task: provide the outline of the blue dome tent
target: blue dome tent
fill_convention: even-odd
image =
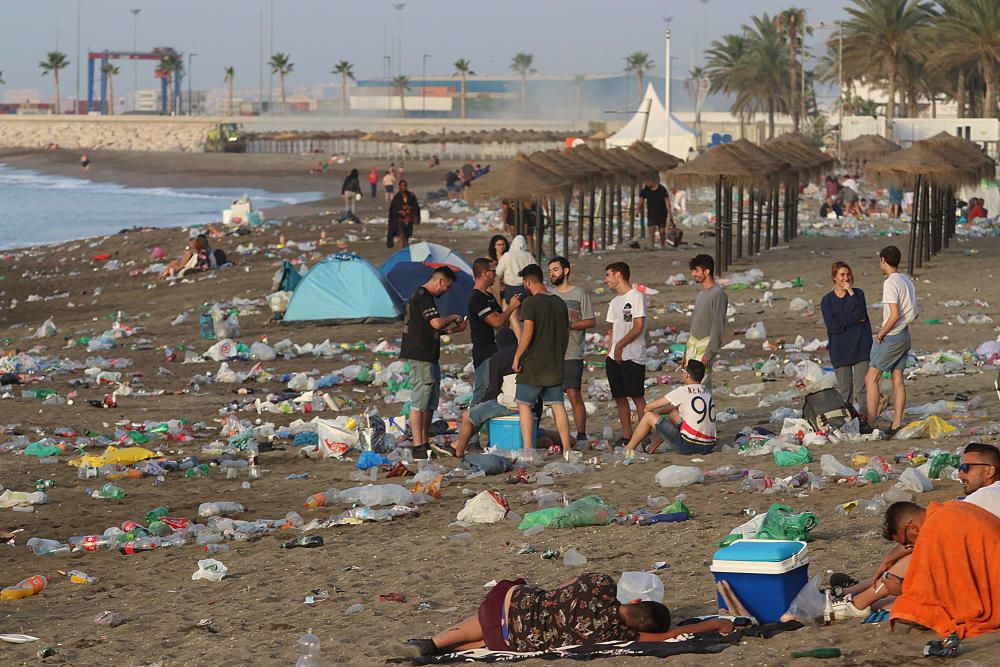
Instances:
[[[405,303],[383,274],[365,259],[351,253],[338,253],[321,260],[304,276],[294,291],[284,316],[284,322],[368,322],[397,320],[401,318],[405,308]]]
[[[452,249],[439,244],[426,242],[417,242],[410,245],[396,252],[387,259],[379,269],[384,275],[388,275],[397,264],[403,262],[426,262],[432,264],[446,264],[471,276],[473,272],[472,268],[468,261]],[[408,298],[409,292],[404,295]]]
[[[408,302],[415,290],[429,279],[433,271],[441,264],[435,263],[406,261],[396,263],[385,275],[393,288]],[[468,315],[468,299],[474,287],[474,281],[471,275],[460,270],[456,272],[456,280],[446,294],[436,299],[438,310],[441,315]]]

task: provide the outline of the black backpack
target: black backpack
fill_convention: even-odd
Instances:
[[[845,402],[836,388],[828,388],[805,395],[802,411],[802,416],[815,431],[826,431],[843,427],[850,420],[859,416],[853,406]]]

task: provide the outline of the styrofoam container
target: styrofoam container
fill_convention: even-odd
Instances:
[[[808,581],[808,556],[806,543],[800,541],[755,540],[739,540],[715,552],[711,569],[716,581],[727,581],[740,601],[757,620],[763,623],[778,621],[801,589]],[[719,606],[725,605],[720,595]]]
[[[489,422],[489,437],[490,445],[499,449],[510,450],[518,450],[523,448],[519,416],[514,415],[491,418]],[[537,420],[534,421],[532,449],[537,447]]]

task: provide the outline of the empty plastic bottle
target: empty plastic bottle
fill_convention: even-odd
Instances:
[[[157,548],[165,545],[160,538],[154,537],[146,537],[122,543],[118,545],[118,550],[121,554],[128,555],[136,553],[155,550]]]
[[[101,499],[119,499],[124,498],[126,494],[125,490],[109,482],[103,485],[98,489],[91,492],[91,497]]]
[[[16,600],[35,595],[43,590],[48,585],[48,578],[41,575],[38,575],[24,579],[12,587],[4,588],[0,593],[0,599],[5,601]]]
[[[79,585],[88,585],[96,583],[99,579],[97,576],[90,575],[79,570],[72,570],[66,573],[71,583]]]
[[[320,667],[320,661],[321,650],[319,638],[312,633],[311,627],[307,634],[302,635],[298,641],[299,653],[299,657],[295,665],[297,667]]]
[[[340,494],[339,489],[333,488],[325,492],[314,494],[307,499],[304,504],[306,508],[311,508],[327,506],[336,503]]]
[[[306,536],[302,536],[282,544],[282,549],[305,548],[313,548],[320,547],[324,545],[323,537],[319,535],[310,535]]]
[[[58,541],[38,538],[30,538],[27,542],[27,546],[32,549],[35,555],[46,555],[68,553],[71,551],[71,547]]]
[[[244,506],[238,503],[232,502],[211,502],[207,503],[202,503],[199,507],[198,511],[199,517],[205,518],[213,516],[237,514],[245,512]]]
[[[202,546],[202,551],[212,554],[221,553],[228,553],[230,549],[229,545],[225,544],[211,543],[207,543]]]
[[[203,545],[220,543],[224,540],[220,533],[212,531],[202,531],[195,537],[197,545]]]
[[[90,552],[105,549],[110,549],[114,547],[115,541],[111,538],[104,535],[87,535],[85,536],[78,536],[70,537],[68,541],[72,551],[86,551]]]

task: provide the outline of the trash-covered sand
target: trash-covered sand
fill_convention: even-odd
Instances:
[[[810,576],[844,571],[864,580],[891,546],[880,538],[880,497],[906,492],[922,504],[963,495],[944,457],[929,492],[914,493],[924,482],[907,451],[954,450],[972,439],[990,443],[1000,409],[993,386],[1000,349],[997,338],[996,238],[959,239],[915,277],[921,312],[912,330],[915,359],[908,373],[908,423],[925,420],[911,440],[818,439],[785,419],[800,417],[804,382],[821,382],[828,363],[819,301],[830,288],[829,265],[835,259],[849,261],[877,324],[881,283],[875,252],[889,241],[905,246],[906,237],[803,238],[735,265],[727,286],[732,311],[715,377],[720,442],[728,451],[697,458],[661,453],[629,465],[606,448],[546,459],[516,484],[517,470],[490,477],[448,476],[457,461],[442,458],[420,476],[427,502],[362,523],[368,512],[346,513],[365,499],[360,490],[319,508],[304,506],[313,494],[364,486],[372,472],[357,470],[359,450],[347,450],[342,459],[299,456],[314,417],[355,428],[366,409],[377,408],[382,417],[399,416],[403,403],[382,400],[401,391],[391,367],[400,323],[333,326],[276,325],[264,300],[281,260],[310,266],[330,252],[352,251],[379,265],[387,256],[382,225],[338,225],[339,203],[328,200],[284,223],[212,241],[236,266],[166,284],[149,271],[155,246],[179,255],[188,234],[183,230],[131,231],[106,238],[0,253],[0,371],[23,372],[27,383],[4,388],[0,418],[0,483],[16,492],[35,492],[38,480],[47,502],[0,510],[0,530],[17,530],[14,548],[0,546],[4,587],[39,574],[49,578],[44,591],[21,600],[0,602],[0,633],[32,635],[39,641],[4,645],[5,664],[294,664],[297,640],[311,628],[321,642],[324,663],[378,664],[394,655],[397,640],[427,636],[475,612],[491,580],[518,577],[552,587],[583,571],[658,571],[674,620],[717,611],[711,556],[731,530],[778,502],[818,517],[809,542]],[[623,250],[572,259],[574,283],[593,291],[602,318],[609,298],[601,282],[605,263],[628,261],[635,281],[646,286],[651,310],[649,343],[664,366],[647,372],[650,398],[679,381],[669,348],[686,329],[697,286],[687,283],[687,260],[713,241],[691,229],[681,250]],[[836,645],[845,655],[832,664],[882,665],[915,663],[931,635],[845,621],[743,642],[711,657],[711,664],[787,665],[791,651]],[[520,531],[521,518],[540,507],[596,496],[621,513],[657,512],[683,492],[688,521]],[[163,506],[166,539],[196,522],[210,526],[203,537],[144,551],[141,531],[121,548],[36,555],[25,545],[29,538],[67,540],[157,521],[144,515]],[[187,456],[209,466],[159,471],[140,461],[137,472],[82,478],[70,459],[105,453],[107,446],[145,448],[181,465]],[[199,337],[201,312],[216,303],[239,314],[232,341],[268,358],[200,360],[217,341]],[[416,237],[453,247],[470,261],[484,253],[490,232],[459,229],[462,216],[431,206],[436,222],[418,227]],[[486,489],[504,495],[512,513],[496,523],[454,522],[464,503]],[[603,368],[586,370],[584,392],[596,408],[587,429],[599,445],[606,422],[619,429],[602,389]],[[444,346],[445,373],[470,382],[468,335],[463,333]],[[962,642],[959,657],[994,665],[1000,642],[995,634]],[[669,465],[700,468],[702,483],[663,488],[656,475]],[[211,465],[247,443],[255,439],[261,451],[251,465]],[[386,478],[387,467],[378,469],[375,485],[396,484],[395,502],[413,501],[412,477]],[[439,186],[439,176],[414,165],[407,175],[419,196]],[[237,502],[245,510],[226,519],[209,517],[212,502]],[[812,462],[779,467],[774,449],[796,455],[806,446]],[[323,537],[317,548],[281,548],[309,534]],[[92,497],[107,482],[125,491],[122,499]],[[452,383],[442,405],[452,408],[463,383]],[[739,438],[742,429],[767,428],[772,437]],[[706,664],[702,656],[680,655],[670,664]],[[72,569],[98,579],[92,584],[71,583]],[[366,219],[384,216],[366,200],[359,214]],[[589,344],[588,362],[602,362],[598,341]],[[38,389],[55,390],[59,398],[21,396]],[[653,658],[627,658],[613,664],[652,664]],[[318,188],[305,173],[301,190]],[[45,647],[57,650],[42,661],[36,655]],[[329,179],[328,191],[339,192],[338,177]],[[142,156],[154,173],[158,157]]]

